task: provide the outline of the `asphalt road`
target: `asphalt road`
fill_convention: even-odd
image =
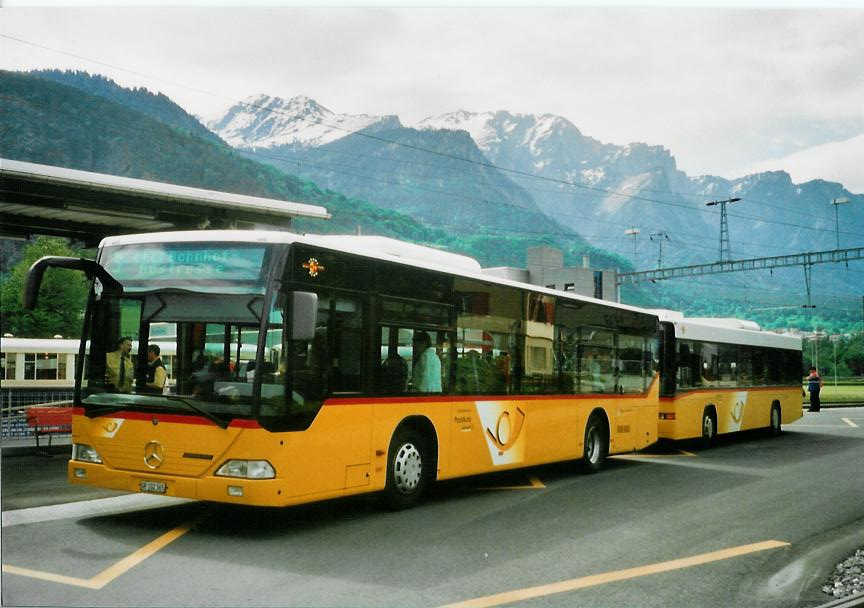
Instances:
[[[864,544],[864,408],[843,408],[809,414],[773,439],[754,434],[727,440],[705,452],[683,444],[610,460],[606,469],[594,477],[576,473],[572,463],[438,484],[425,502],[408,512],[386,512],[372,496],[279,510],[232,508],[146,496],[70,490],[64,479],[65,456],[2,458],[2,605],[121,606],[439,606],[481,599],[476,605],[638,607],[811,607],[831,599],[819,590],[836,563]]]

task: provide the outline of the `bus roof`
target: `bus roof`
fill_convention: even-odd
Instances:
[[[763,331],[756,322],[731,318],[686,318],[680,312],[665,310],[654,310],[662,322],[669,322],[674,325],[676,338],[712,342],[717,342],[798,350],[802,349],[800,337]]]
[[[618,309],[657,317],[656,312],[641,308],[520,282],[483,273],[481,265],[474,258],[385,237],[352,235],[319,235],[269,231],[231,230],[213,230],[209,231],[181,231],[117,236],[104,239],[99,247],[154,243],[189,242],[223,242],[275,244],[288,244],[299,243],[414,267],[478,280],[488,283],[515,287],[574,301],[590,302]]]

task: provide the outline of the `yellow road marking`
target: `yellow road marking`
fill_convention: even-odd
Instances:
[[[761,542],[649,565],[589,576],[533,587],[496,594],[447,605],[441,608],[486,608],[585,588],[634,578],[686,568],[781,547],[790,546],[787,542],[770,540]]]
[[[484,487],[485,488],[478,488],[485,491],[510,490],[519,490],[542,489],[546,487],[536,476],[531,476],[529,479],[530,485],[510,486]]]
[[[61,575],[4,564],[2,568],[2,572],[51,582],[99,590],[129,570],[188,532],[197,522],[196,520],[179,526],[164,534],[115,564],[109,567],[90,579],[86,579]]]
[[[848,418],[847,417],[843,417],[842,419],[845,423],[851,427],[855,428],[859,428],[859,425],[854,422]]]
[[[35,570],[4,564],[2,567],[2,573],[11,574],[57,583],[93,589],[97,589],[92,580],[66,576]]]

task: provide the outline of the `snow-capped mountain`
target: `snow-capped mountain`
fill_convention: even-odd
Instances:
[[[628,196],[647,192],[692,191],[694,187],[687,176],[678,170],[673,156],[665,147],[636,143],[624,145],[605,144],[584,134],[566,118],[550,114],[534,115],[512,114],[506,111],[479,113],[461,111],[423,119],[417,127],[427,131],[444,130],[463,130],[468,132],[491,162],[498,166],[555,180],[544,183],[532,178],[512,177],[515,181],[528,190],[544,213],[592,240],[599,246],[626,251],[625,247],[610,246],[609,239],[620,236],[625,223],[642,226],[652,222],[672,231],[683,216],[666,217],[666,209],[637,204]]]
[[[318,147],[337,140],[353,132],[375,127],[400,126],[396,116],[378,116],[337,114],[305,96],[297,96],[287,100],[262,94],[250,97],[230,108],[222,118],[210,122],[206,125],[234,148],[269,148],[285,145],[298,145],[308,147]]]
[[[425,130],[462,130],[467,131],[487,157],[496,165],[588,186],[593,186],[623,177],[627,178],[658,170],[676,172],[675,160],[666,148],[637,143],[622,146],[606,144],[582,134],[574,124],[565,118],[550,114],[535,115],[512,114],[506,111],[478,113],[460,111],[422,120],[416,127]]]
[[[462,110],[422,120],[417,124],[417,128],[423,130],[463,130],[468,132],[480,148],[495,162],[514,148],[519,148],[532,157],[535,169],[542,170],[549,162],[550,145],[565,140],[573,148],[594,154],[604,146],[597,141],[583,136],[577,127],[563,117],[547,114],[538,116],[518,114],[512,114],[506,111],[473,113]]]

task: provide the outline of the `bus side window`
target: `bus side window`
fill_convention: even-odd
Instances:
[[[678,342],[678,381],[677,383],[679,388],[692,388],[694,385],[694,367],[696,368],[696,372],[698,375],[698,364],[694,366],[694,362],[694,357],[698,359],[691,351],[690,345],[682,341]]]
[[[379,392],[383,394],[401,394],[406,391],[408,382],[409,368],[406,358],[411,356],[411,339],[409,331],[395,327],[382,327],[380,336],[381,340],[381,356],[377,384]]]
[[[502,288],[473,281],[462,281],[457,294],[458,307],[455,349],[454,379],[452,390],[458,394],[509,394],[514,392],[513,355],[517,347],[513,320],[520,317],[519,300]],[[552,340],[531,345],[541,349],[535,356],[537,371],[545,371],[552,363]],[[545,345],[549,349],[549,361],[547,366],[546,351],[541,348]]]
[[[619,338],[618,359],[617,363],[619,375],[618,381],[620,393],[640,393],[648,387],[646,381],[649,372],[646,368],[650,360],[645,354],[648,347],[644,338],[637,336],[630,336],[622,334]]]

